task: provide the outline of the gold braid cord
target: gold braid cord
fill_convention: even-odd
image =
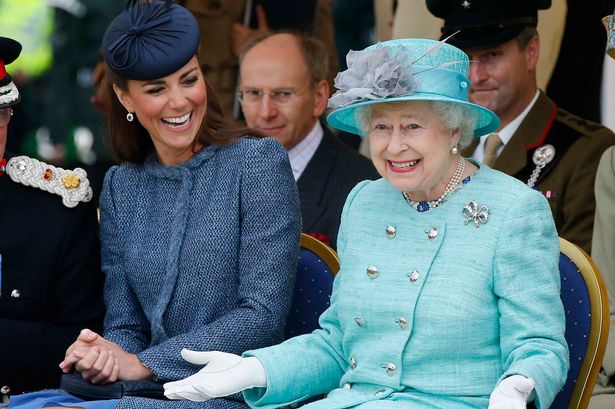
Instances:
[[[68,207],[75,207],[81,202],[86,202],[91,200],[92,196],[92,190],[89,184],[86,171],[80,168],[76,168],[72,171],[56,167],[26,156],[18,156],[10,159],[7,163],[6,168],[6,172],[14,182],[38,188],[45,191],[59,195],[62,197],[63,204]]]

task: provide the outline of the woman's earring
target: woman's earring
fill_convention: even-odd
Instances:
[[[459,150],[457,146],[455,146],[451,149],[451,153],[454,155],[458,154],[459,152]]]
[[[126,116],[126,118],[128,122],[132,122],[134,119],[134,115],[132,114],[134,113],[128,112]]]

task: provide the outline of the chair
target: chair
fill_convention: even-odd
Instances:
[[[339,271],[339,261],[334,250],[318,240],[302,232],[301,237],[299,258],[294,292],[290,312],[285,330],[285,337],[287,338],[311,332],[319,327],[318,320],[321,314],[328,308],[334,276]]]
[[[566,325],[565,336],[570,352],[570,368],[565,384],[554,400],[551,409],[587,409],[590,399],[605,352],[609,328],[609,312],[606,288],[601,274],[591,257],[575,245],[560,237],[560,257],[559,266],[561,282],[561,297],[564,307],[566,318]]]

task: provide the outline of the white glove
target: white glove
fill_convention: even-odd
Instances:
[[[259,360],[253,357],[243,358],[233,354],[215,351],[201,352],[184,349],[180,353],[187,362],[207,365],[197,373],[182,380],[164,384],[165,396],[170,399],[187,399],[193,401],[204,401],[214,398],[230,395],[252,387],[266,387],[267,383],[265,371]]]
[[[504,379],[495,387],[490,396],[488,409],[525,409],[528,400],[532,394],[535,384],[534,380],[520,375],[513,375]]]

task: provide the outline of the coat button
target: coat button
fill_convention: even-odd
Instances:
[[[432,228],[427,231],[426,232],[427,236],[429,240],[432,240],[436,238],[438,234],[438,230],[437,229],[432,227]]]
[[[393,375],[396,370],[396,366],[392,363],[387,363],[384,367],[388,375]]]
[[[403,329],[407,325],[407,321],[405,317],[401,317],[395,322]]]
[[[367,274],[370,279],[374,279],[378,277],[379,276],[379,272],[377,268],[374,266],[369,266],[367,269]]]
[[[11,293],[11,297],[14,298],[20,298],[20,291],[18,289],[14,289]]]
[[[343,385],[343,389],[349,390],[349,388],[350,390],[352,385],[350,383],[346,383]]]
[[[410,280],[412,283],[416,282],[419,278],[420,275],[418,271],[414,270],[416,271],[411,272],[408,276]]]
[[[391,239],[395,238],[396,234],[396,230],[392,225],[388,225],[386,228],[386,234],[389,239]]]
[[[355,317],[354,319],[356,323],[359,327],[364,327],[366,324],[365,320],[361,317]]]
[[[352,369],[355,369],[357,365],[356,360],[354,356],[353,355],[350,359],[350,364]]]

